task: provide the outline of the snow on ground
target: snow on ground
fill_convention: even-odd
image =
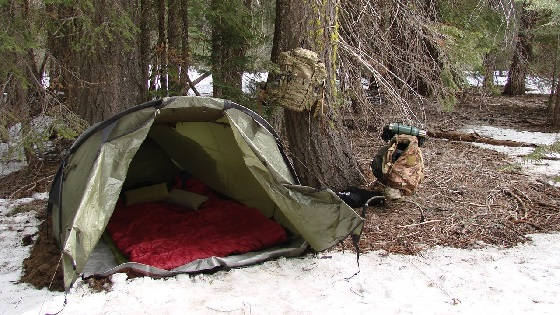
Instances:
[[[22,142],[24,141],[22,134],[22,123],[17,123],[8,129],[8,143],[0,142],[0,176],[4,176],[21,169],[27,165]],[[53,123],[55,118],[45,115],[39,115],[32,120],[31,123],[33,134],[32,136],[38,137],[46,133]],[[52,141],[44,141],[42,149],[44,150],[48,150],[52,148]]]
[[[552,177],[556,177],[560,176],[560,159],[560,154],[554,153],[547,154],[551,159],[544,159],[539,161],[524,159],[525,156],[533,152],[534,147],[513,147],[501,146],[479,143],[474,143],[474,145],[503,153],[509,156],[522,166],[525,171],[531,174],[538,175],[543,175]],[[467,126],[461,129],[465,132],[475,132],[482,136],[488,137],[500,140],[510,140],[540,145],[550,145],[560,140],[560,133],[548,133],[524,131],[518,131],[513,129],[501,128],[490,126]],[[560,187],[560,182],[549,181],[550,184]]]
[[[68,303],[61,314],[158,314],[257,313],[323,313],[327,314],[344,313],[419,314],[556,314],[560,306],[560,234],[530,235],[533,241],[510,249],[488,246],[470,250],[436,247],[414,256],[395,255],[380,251],[361,255],[359,274],[352,276],[358,269],[354,253],[331,252],[290,259],[283,258],[254,266],[192,277],[185,275],[156,280],[146,277],[127,280],[123,273],[112,276],[113,288],[107,292],[94,293],[84,282],[78,281],[68,295]],[[26,284],[17,284],[21,269],[21,262],[28,254],[30,247],[21,246],[22,235],[35,233],[38,222],[30,212],[6,216],[15,206],[33,200],[29,198],[11,201],[0,199],[0,314],[41,314],[57,312],[63,307],[64,293],[35,289]],[[46,194],[34,196],[44,199]]]
[[[254,90],[254,85],[259,82],[266,82],[268,76],[268,72],[252,73],[244,72],[242,78],[242,91],[245,93],[250,93]],[[212,96],[213,87],[212,74],[199,82],[196,86],[197,91],[203,96]],[[197,70],[192,69],[188,71],[190,79],[194,81],[197,78],[202,75],[202,72],[198,72]],[[194,96],[195,94],[193,90],[189,90],[188,95]]]
[[[520,131],[512,129],[503,128],[491,126],[475,126],[471,125],[463,128],[464,131],[469,132],[475,132],[482,136],[488,137],[500,140],[510,140],[541,145],[550,145],[557,141],[560,141],[560,133],[549,133],[525,131]]]
[[[21,124],[19,123],[11,127],[8,131],[8,135],[9,139],[8,143],[0,142],[0,176],[4,176],[21,169],[27,165],[22,147],[18,149],[14,149],[15,144],[21,141]]]
[[[528,76],[526,79],[526,89],[528,94],[551,94],[551,81],[537,77]],[[469,85],[477,87],[481,87],[483,85],[484,77],[479,74],[466,72],[466,79]],[[507,71],[503,72],[497,71],[494,74],[494,84],[498,86],[505,86],[507,79]]]
[[[17,284],[21,276],[22,262],[29,254],[30,246],[26,247],[22,246],[22,237],[28,235],[34,235],[40,222],[35,217],[35,212],[14,213],[14,209],[18,206],[32,201],[36,199],[47,199],[47,193],[36,194],[31,198],[27,198],[15,200],[0,199],[0,314],[9,314],[20,313],[20,306],[25,305],[29,307],[33,306],[38,301],[39,295],[44,296],[54,296],[54,294],[49,292],[32,289],[27,285]],[[27,303],[32,300],[32,304]]]
[[[21,169],[27,165],[27,162],[23,161],[10,161],[6,163],[2,163],[0,166],[0,176],[4,176],[17,171]],[[0,156],[1,156],[4,149],[2,145],[4,144],[0,142]]]

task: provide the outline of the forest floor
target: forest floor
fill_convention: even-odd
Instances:
[[[423,147],[425,178],[414,195],[397,202],[389,202],[383,207],[372,207],[368,210],[366,223],[360,243],[360,248],[365,251],[383,249],[393,253],[413,254],[428,247],[442,245],[463,248],[477,247],[484,243],[506,246],[512,246],[527,240],[525,234],[560,230],[560,188],[549,184],[559,180],[560,172],[558,167],[549,166],[545,160],[527,164],[539,164],[542,173],[538,175],[526,171],[525,162],[517,156],[498,152],[508,152],[509,148],[502,148],[494,146],[479,146],[469,143],[433,138],[429,138]],[[546,96],[534,95],[515,97],[469,95],[452,111],[435,111],[426,113],[428,118],[427,126],[430,131],[493,129],[518,136],[520,131],[537,132],[536,137],[547,136],[560,141],[558,134],[541,134],[554,132],[547,123]],[[384,143],[379,139],[372,139],[371,135],[353,131],[354,150],[359,154],[362,171],[370,182],[375,182],[369,164],[376,151]],[[341,248],[352,248],[347,240]],[[533,150],[526,147],[524,152],[528,153]],[[508,140],[524,141],[516,138]],[[556,162],[559,157],[551,157]],[[542,141],[535,144],[547,143]]]
[[[461,248],[479,248],[489,244],[509,247],[529,240],[527,234],[560,231],[560,189],[547,183],[560,173],[551,172],[550,176],[537,176],[524,172],[518,161],[506,154],[467,143],[434,138],[427,140],[423,149],[426,176],[415,195],[404,198],[400,201],[388,202],[382,207],[370,207],[359,246],[362,251],[384,250],[390,253],[413,254],[437,245]],[[546,96],[531,96],[511,98],[507,97],[469,96],[451,112],[441,111],[427,113],[429,130],[461,130],[468,126],[492,126],[509,129],[546,132],[555,132],[546,125]],[[35,161],[25,168],[0,178],[0,198],[13,199],[26,197],[47,191],[58,165],[54,163]],[[47,236],[47,225],[44,221],[35,235],[22,235],[22,242],[31,244],[30,240],[39,235],[29,258],[25,260],[23,280],[38,287],[48,286],[58,262],[56,248]],[[352,141],[365,175],[370,182],[375,181],[368,165],[378,149],[383,144],[377,135],[366,134],[355,130],[352,134]],[[32,211],[40,222],[46,219],[45,207],[47,202],[42,198],[29,205],[18,207],[18,211]],[[338,249],[353,250],[348,239]],[[55,281],[53,288],[61,288],[60,283]]]

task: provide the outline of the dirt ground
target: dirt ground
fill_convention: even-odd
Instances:
[[[31,162],[29,166],[0,178],[0,198],[22,198],[31,196],[36,192],[42,192],[49,191],[53,180],[60,163],[59,161],[43,161],[37,160]]]
[[[560,190],[522,173],[512,165],[512,161],[503,154],[464,143],[430,138],[423,148],[426,176],[415,195],[396,202],[389,202],[383,207],[370,207],[366,215],[367,219],[360,242],[360,250],[367,251],[382,249],[394,253],[414,254],[427,247],[441,245],[464,248],[481,247],[483,243],[510,246],[527,240],[526,234],[538,232],[560,231]],[[462,103],[452,111],[428,111],[428,128],[434,130],[456,130],[468,124],[482,124],[517,129],[548,132],[553,131],[547,124],[545,96],[528,96],[512,98],[469,95],[462,98]],[[0,197],[5,198],[19,198],[48,190],[57,167],[56,163],[38,163],[0,179]],[[59,254],[48,233],[47,222],[40,226],[40,235],[32,250],[30,257],[25,260],[23,281],[28,282],[39,288],[47,286],[58,262]],[[364,174],[370,182],[375,182],[368,164],[382,143],[377,133],[364,133],[354,130],[352,134],[352,142]],[[350,240],[346,240],[337,249],[353,250]],[[60,270],[55,284],[52,288],[61,289]],[[44,218],[46,213],[38,213]]]
[[[39,235],[31,251],[30,256],[23,261],[23,274],[20,280],[21,282],[28,283],[39,289],[46,287],[54,291],[63,291],[62,272],[61,268],[59,267],[60,251],[55,243],[51,233],[52,229],[50,228],[51,222],[50,217],[47,221],[46,202],[42,202],[37,213],[38,218],[43,221],[39,227]]]
[[[480,246],[484,243],[506,246],[511,246],[527,240],[525,234],[560,230],[560,189],[520,172],[511,159],[503,154],[466,143],[439,139],[429,139],[423,148],[425,167],[425,178],[414,195],[397,202],[390,202],[384,207],[368,209],[366,222],[360,243],[360,249],[366,252],[381,249],[396,253],[413,254],[429,246],[440,245],[464,248]],[[434,111],[428,114],[427,126],[431,130],[456,130],[466,125],[490,125],[514,129],[547,132],[554,132],[547,123],[546,96],[529,95],[515,98],[498,96],[493,97],[469,95],[463,98],[463,102],[452,111]],[[353,135],[354,143],[363,172],[371,183],[375,181],[368,164],[382,142],[355,131]],[[352,244],[347,240],[339,248],[352,250]]]
[[[558,129],[554,130],[547,120],[548,116],[546,102],[549,96],[527,94],[527,95],[514,97],[504,96],[488,96],[472,94],[466,94],[459,98],[460,104],[452,111],[438,110],[427,112],[429,128],[454,129],[445,126],[459,126],[468,124],[481,125],[491,125],[497,127],[503,127],[521,130],[548,132],[558,132]]]

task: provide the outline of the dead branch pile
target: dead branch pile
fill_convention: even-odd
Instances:
[[[426,120],[424,109],[427,103],[426,98],[443,99],[448,91],[441,77],[444,65],[443,56],[439,50],[442,40],[435,30],[435,17],[431,1],[380,1],[359,0],[342,3],[340,18],[341,29],[339,45],[340,81],[344,94],[351,100],[345,108],[350,116],[369,117],[366,126],[372,123],[380,125],[390,119],[397,119],[410,123],[422,125]]]

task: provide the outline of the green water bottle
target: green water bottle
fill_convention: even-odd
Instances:
[[[426,131],[413,126],[410,126],[399,123],[391,123],[383,128],[383,132],[381,136],[383,140],[388,141],[394,137],[392,136],[399,134],[403,134],[415,136],[418,138],[419,145],[422,146],[424,142],[427,135]]]
[[[426,137],[427,134],[425,130],[422,130],[416,127],[412,126],[405,125],[400,123],[390,123],[388,129],[394,134],[403,134],[415,136],[420,137]]]

